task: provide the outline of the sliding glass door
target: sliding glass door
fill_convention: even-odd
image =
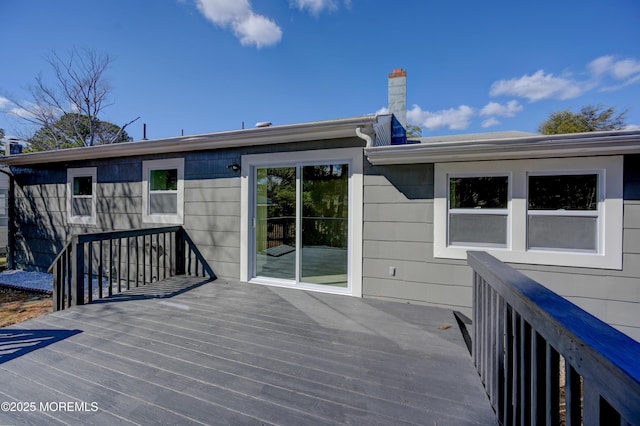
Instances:
[[[309,164],[281,167],[255,168],[254,204],[255,208],[254,244],[255,250],[254,256],[255,276],[282,281],[290,285],[330,286],[337,289],[348,287],[349,233],[349,163]]]

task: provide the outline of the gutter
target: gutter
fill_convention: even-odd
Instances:
[[[374,135],[374,126],[379,117],[371,115],[345,119],[238,130],[153,140],[140,141],[57,150],[0,157],[0,165],[14,166],[99,159],[183,152],[276,144],[354,137],[363,132],[369,135]]]
[[[640,153],[640,130],[627,131],[598,132],[558,135],[543,135],[491,140],[475,140],[448,142],[444,142],[365,148],[365,154],[370,162],[374,165],[403,164],[467,161],[571,157],[582,156],[631,154]]]

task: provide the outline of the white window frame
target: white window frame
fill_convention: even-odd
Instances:
[[[69,224],[90,225],[96,225],[97,175],[97,167],[86,167],[84,168],[71,168],[67,169],[67,195],[66,199],[67,209],[67,219]],[[91,198],[91,215],[73,215],[73,201],[75,197],[73,193],[74,187],[73,183],[76,177],[91,177],[92,181],[92,192],[91,196],[81,196],[81,198]]]
[[[330,293],[345,294],[357,297],[362,297],[362,268],[363,202],[363,153],[362,148],[335,149],[246,155],[242,156],[241,197],[241,222],[240,281],[288,287]],[[253,258],[254,249],[253,234],[255,170],[262,167],[283,167],[295,165],[316,164],[348,163],[350,167],[349,188],[349,217],[348,222],[349,236],[348,245],[349,249],[348,258],[348,281],[347,288],[343,289],[303,284],[292,286],[276,280],[263,279],[256,279],[252,276],[254,271]]]
[[[538,171],[532,172],[530,170],[527,174],[527,196],[529,191],[529,177],[536,176],[559,176],[582,175],[597,175],[597,205],[596,210],[529,210],[528,205],[528,196],[527,199],[527,227],[531,216],[578,217],[595,217],[597,220],[597,228],[596,233],[597,241],[595,253],[599,253],[603,251],[603,240],[600,234],[603,213],[601,209],[604,205],[602,197],[604,190],[605,179],[603,170],[574,170],[570,171]],[[588,250],[557,249],[543,248],[529,248],[529,234],[527,229],[527,250],[532,251],[546,251],[577,252],[594,253],[594,251]]]
[[[470,244],[466,247],[491,247],[495,249],[509,249],[510,245],[511,223],[511,173],[494,173],[472,174],[465,173],[459,174],[451,173],[447,178],[447,229],[449,229],[450,218],[451,214],[465,214],[469,215],[476,214],[489,215],[506,216],[507,220],[506,239],[506,243],[505,247],[488,244],[484,244],[478,243]],[[482,209],[457,208],[452,210],[450,207],[450,179],[461,178],[473,178],[475,177],[507,177],[508,181],[507,198],[507,207],[503,209],[492,208]],[[454,247],[465,247],[459,244],[451,244],[448,231],[447,234],[447,245]]]
[[[184,222],[184,158],[173,158],[167,159],[143,161],[142,174],[142,219],[143,223],[165,224],[171,224],[182,225]],[[177,213],[173,214],[150,214],[150,173],[154,170],[168,170],[170,169],[176,169],[178,179],[176,191],[171,191],[177,193]]]
[[[622,269],[623,201],[623,156],[608,156],[498,161],[487,161],[444,163],[435,163],[434,214],[434,258],[465,259],[467,250],[479,250],[488,252],[502,261],[514,263],[549,265],[607,269]],[[528,221],[528,176],[546,174],[550,175],[591,174],[598,173],[598,251],[594,252],[562,249],[527,249]],[[511,173],[509,208],[510,214],[508,243],[507,248],[499,248],[477,245],[466,247],[448,245],[449,185],[449,177],[497,175]]]

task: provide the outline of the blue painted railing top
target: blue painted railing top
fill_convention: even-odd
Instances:
[[[601,390],[600,395],[616,408],[622,407],[627,420],[635,424],[640,421],[640,343],[612,327],[525,275],[484,252],[468,252],[468,263],[477,275],[483,279],[501,298],[556,350],[587,380],[597,385]],[[482,342],[474,342],[474,350],[477,343],[482,346]]]

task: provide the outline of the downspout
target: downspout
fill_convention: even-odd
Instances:
[[[366,141],[366,147],[371,147],[373,146],[373,142],[371,136],[361,131],[362,127],[363,126],[358,126],[356,129],[356,135],[360,138]]]

